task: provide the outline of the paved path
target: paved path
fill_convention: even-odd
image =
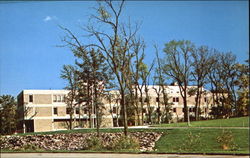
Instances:
[[[94,153],[1,153],[1,158],[247,158],[250,156],[244,156],[226,155],[187,155],[167,154],[114,154]]]

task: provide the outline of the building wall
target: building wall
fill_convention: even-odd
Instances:
[[[44,131],[56,130],[61,129],[67,129],[67,120],[69,120],[69,115],[65,113],[67,105],[63,102],[63,95],[65,95],[69,92],[66,90],[25,90],[19,94],[18,99],[18,106],[25,108],[29,110],[26,117],[23,117],[23,119],[30,119],[34,120],[34,128],[35,132]],[[178,86],[170,86],[166,91],[168,94],[169,99],[169,103],[173,102],[173,97],[178,97],[180,102],[174,102],[172,106],[172,112],[175,108],[175,112],[173,112],[173,118],[176,119],[176,118],[180,119],[184,116],[183,109],[183,101],[181,96],[179,90]],[[101,127],[113,127],[113,120],[111,116],[110,110],[112,110],[114,106],[117,106],[117,102],[113,101],[110,108],[110,103],[105,99],[101,99],[105,106],[104,114],[102,120]],[[154,90],[152,86],[149,86],[150,105],[156,110],[158,106],[158,102],[156,101],[157,95]],[[195,96],[190,96],[192,97],[188,97],[188,107],[192,109],[195,105]],[[203,109],[208,106],[204,101],[204,95],[201,100],[201,108]],[[145,102],[146,95],[143,92],[143,100],[144,108],[147,109],[147,102]],[[72,119],[76,120],[79,118],[79,114],[74,114]],[[82,119],[88,119],[88,114],[80,117]],[[33,97],[33,102],[30,101],[30,95],[34,96]],[[119,97],[118,92],[113,91],[113,93]],[[54,114],[54,108],[57,108],[57,114]],[[164,110],[164,106],[165,105],[161,104],[161,110]],[[88,127],[87,120],[83,126]],[[163,102],[163,96],[160,96],[160,101]],[[78,122],[76,121],[73,127],[78,125]],[[82,114],[85,112],[81,110],[80,113]],[[59,102],[57,99],[59,95]]]
[[[50,131],[54,130],[52,128],[52,119],[34,119],[34,132],[39,132]]]

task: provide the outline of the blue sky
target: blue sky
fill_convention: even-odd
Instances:
[[[89,14],[94,12],[91,8],[96,6],[96,2],[92,1],[81,1],[69,2],[65,1],[39,2],[30,2],[21,1],[17,2],[0,2],[0,86],[0,94],[10,94],[16,96],[22,89],[61,89],[65,87],[65,83],[60,77],[60,70],[64,64],[74,64],[74,58],[68,48],[60,48],[55,46],[62,44],[60,39],[65,35],[63,31],[58,28],[58,24],[67,27],[80,36],[85,34],[79,27],[87,24]],[[151,62],[154,55],[153,45],[157,44],[162,51],[165,43],[171,40],[190,40],[197,45],[205,45],[226,52],[231,51],[237,55],[238,61],[242,62],[248,58],[249,48],[249,19],[248,15],[249,1],[164,1],[127,1],[123,12],[124,22],[129,17],[134,21],[141,21],[142,23],[139,35],[143,37],[147,45],[146,52],[146,59],[147,63]]]

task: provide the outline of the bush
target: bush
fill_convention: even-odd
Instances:
[[[216,138],[218,143],[220,143],[221,148],[224,150],[230,150],[234,151],[239,149],[238,148],[237,144],[235,144],[234,139],[234,137],[231,131],[225,130],[223,130],[221,134]]]
[[[39,147],[33,144],[27,144],[23,145],[20,149],[16,149],[18,150],[31,151],[36,151],[41,150]]]
[[[183,139],[183,144],[181,145],[179,150],[190,150],[194,151],[199,149],[200,146],[202,146],[201,139],[201,133],[195,134],[194,135],[191,131],[187,133],[187,137],[185,137],[184,141]]]
[[[87,144],[86,145],[84,148],[84,149],[91,150],[99,150],[104,148],[103,143],[101,139],[102,138],[100,138],[93,136],[88,139],[86,141]]]
[[[120,138],[116,140],[113,144],[112,144],[107,148],[114,150],[138,150],[140,146],[139,143],[139,142],[136,138],[128,136],[127,137],[125,136],[121,136]]]

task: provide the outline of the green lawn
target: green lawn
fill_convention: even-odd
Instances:
[[[231,130],[234,137],[234,143],[238,146],[236,151],[223,150],[220,146],[216,139],[221,133],[223,129],[204,129],[191,128],[187,129],[170,129],[166,131],[162,137],[158,140],[156,144],[157,152],[170,153],[224,153],[237,154],[235,153],[249,154],[249,130],[247,129],[229,129]],[[187,135],[191,132],[193,136],[198,136],[200,133],[200,141],[194,142],[195,139]],[[193,141],[194,143],[191,142]]]
[[[241,117],[237,118],[223,119],[210,120],[196,121],[192,121],[190,127],[249,127],[249,117]],[[164,124],[158,125],[152,125],[155,127],[186,127],[188,126],[186,122],[183,122],[179,123]]]
[[[234,137],[235,143],[239,147],[234,151],[224,150],[221,148],[219,143],[217,143],[216,138],[223,130],[223,128],[210,128],[212,129],[206,128],[207,129],[201,128],[175,128],[173,129],[129,129],[129,132],[133,132],[137,131],[144,132],[148,132],[152,131],[157,132],[163,132],[163,136],[157,141],[156,146],[157,150],[152,153],[217,153],[240,154],[249,154],[249,129],[226,129],[232,131]],[[28,133],[31,134],[45,134],[68,133],[81,133],[96,132],[96,129],[81,129],[79,130],[74,130],[49,132],[37,133]],[[82,151],[49,151],[52,152],[121,152],[119,151],[109,151],[105,150],[101,151],[90,151],[84,150]],[[194,137],[200,134],[200,143],[189,143],[195,140],[187,135],[191,132]],[[124,129],[101,129],[101,132],[122,132]],[[36,151],[24,151],[27,152],[38,152]],[[130,151],[120,151],[123,152],[132,152]],[[183,147],[185,146],[189,147],[186,149]],[[40,152],[48,152],[46,151],[37,151]],[[135,154],[139,151],[134,151]],[[6,152],[11,152],[9,151],[3,151]]]

